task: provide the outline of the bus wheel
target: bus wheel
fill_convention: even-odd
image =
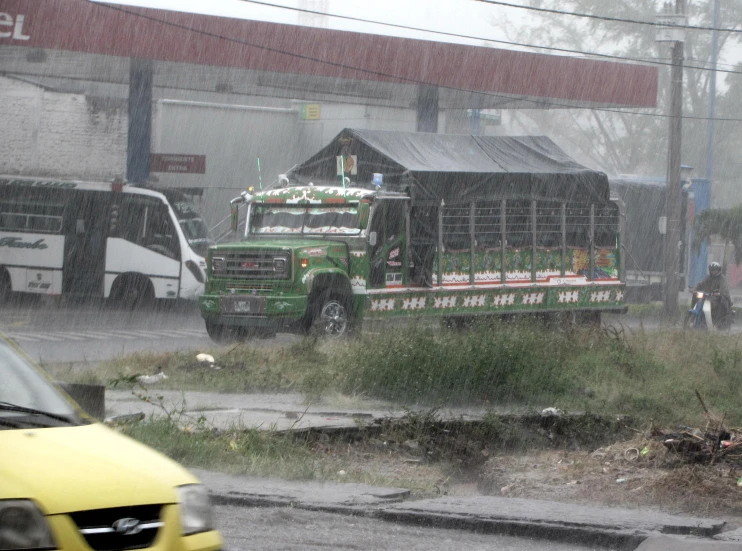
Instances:
[[[205,324],[207,333],[212,340],[213,341],[218,344],[228,344],[244,340],[246,333],[242,328],[235,328],[207,321]]]
[[[150,282],[147,278],[140,276],[121,276],[114,281],[110,296],[116,304],[129,309],[152,305],[155,298],[154,291]]]
[[[350,315],[350,307],[348,301],[341,295],[328,291],[324,291],[315,303],[314,314],[311,327],[311,332],[319,336],[335,337],[340,337],[349,333],[351,324]]]

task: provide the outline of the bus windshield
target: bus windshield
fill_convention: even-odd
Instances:
[[[171,204],[176,214],[178,221],[191,248],[200,256],[205,256],[208,248],[214,242],[210,237],[208,228],[197,208],[193,203],[186,201],[176,201]]]
[[[329,234],[352,235],[360,233],[357,205],[302,206],[290,205],[255,205],[253,215],[251,219],[251,234]]]

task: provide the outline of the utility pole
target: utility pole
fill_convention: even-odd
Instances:
[[[709,106],[709,115],[707,145],[706,168],[706,178],[710,185],[713,174],[713,144],[714,128],[715,106],[717,65],[718,49],[718,37],[719,15],[719,0],[714,0],[712,31],[712,36],[711,77],[709,95],[710,99]]]
[[[684,31],[683,27],[687,25],[685,15],[685,0],[676,0],[674,10],[671,2],[665,2],[662,14],[657,18],[659,27],[656,41],[665,42],[672,42],[671,91],[669,121],[668,162],[667,170],[665,212],[667,218],[664,263],[665,280],[664,313],[667,320],[674,320],[678,311],[678,295],[680,291],[679,271],[680,265],[680,253],[682,246],[681,224],[682,208],[681,158],[682,140],[682,97],[684,45]]]

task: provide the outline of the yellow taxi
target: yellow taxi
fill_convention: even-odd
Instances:
[[[136,549],[159,549],[171,551],[209,551],[221,549],[223,541],[215,528],[208,492],[195,477],[175,462],[148,447],[110,429],[86,415],[16,346],[0,333],[0,550],[39,550],[110,551]]]

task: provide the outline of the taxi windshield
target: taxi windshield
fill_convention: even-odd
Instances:
[[[75,424],[79,422],[76,411],[68,401],[62,397],[59,391],[42,376],[32,364],[26,360],[8,344],[0,339],[0,429],[17,428],[32,426],[58,426],[62,420],[68,424]]]

